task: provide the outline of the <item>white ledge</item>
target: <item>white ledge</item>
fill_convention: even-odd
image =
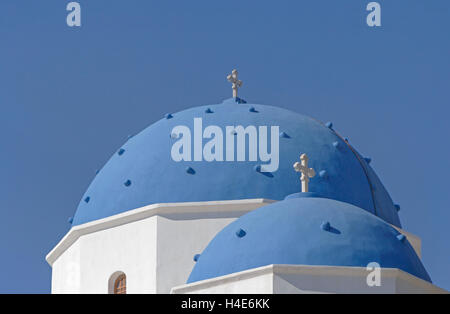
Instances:
[[[214,278],[199,281],[174,287],[171,290],[171,294],[190,294],[198,292],[203,293],[209,289],[226,285],[232,283],[237,283],[243,280],[262,276],[267,274],[280,275],[299,275],[314,276],[336,280],[340,278],[361,278],[365,282],[368,272],[366,267],[330,266],[296,265],[280,264],[272,264],[269,265],[242,271]],[[381,268],[382,279],[392,278],[403,281],[416,288],[415,292],[400,291],[400,293],[427,293],[448,294],[449,292],[431,283],[410,274],[402,270],[395,268]],[[351,293],[364,293],[360,291],[355,291]]]
[[[152,204],[143,207],[131,210],[115,215],[72,227],[69,231],[46,257],[46,261],[52,266],[56,259],[80,237],[83,235],[111,228],[157,215],[165,214],[164,215],[213,213],[240,212],[246,213],[265,205],[275,202],[274,200],[261,198],[257,199],[247,199],[239,200],[217,201],[193,202],[167,203]]]

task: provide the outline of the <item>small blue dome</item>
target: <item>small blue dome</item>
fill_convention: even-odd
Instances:
[[[287,195],[300,191],[299,174],[293,171],[292,165],[299,160],[300,153],[307,153],[310,158],[310,166],[316,170],[317,176],[310,181],[310,191],[317,192],[326,197],[346,202],[362,208],[397,226],[401,225],[393,202],[376,175],[364,159],[330,127],[308,117],[281,108],[263,105],[248,104],[241,100],[230,99],[221,104],[196,107],[177,113],[167,114],[161,119],[130,139],[118,149],[104,167],[100,170],[83,196],[73,220],[73,225],[78,225],[155,203],[224,200],[262,198],[281,200]],[[213,124],[225,130],[226,126],[279,126],[279,169],[272,173],[261,172],[260,162],[251,161],[229,162],[186,161],[176,162],[171,158],[171,147],[178,139],[170,133],[175,126],[184,125],[193,130],[193,118],[203,118],[203,128]]]
[[[329,199],[314,197],[314,193],[304,197],[294,196],[283,201],[262,207],[247,214],[230,224],[217,234],[202,253],[189,278],[188,283],[217,277],[262,266],[274,264],[340,266],[366,267],[370,262],[376,262],[383,268],[397,268],[430,282],[430,278],[410,243],[396,229],[377,217],[353,205]]]

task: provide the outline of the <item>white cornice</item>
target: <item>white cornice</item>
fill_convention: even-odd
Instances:
[[[195,291],[204,291],[210,288],[215,287],[234,282],[238,282],[244,280],[268,274],[281,275],[286,274],[316,276],[333,278],[344,277],[360,277],[365,279],[368,273],[366,267],[329,266],[303,265],[293,265],[273,264],[213,278],[182,285],[172,288],[171,294],[184,294],[195,293]],[[382,274],[383,278],[393,278],[400,279],[428,293],[441,293],[448,294],[448,291],[397,268],[382,268]]]
[[[105,218],[72,227],[69,231],[46,257],[47,262],[52,266],[56,259],[80,237],[83,235],[111,228],[132,222],[138,221],[156,215],[165,215],[215,213],[238,212],[246,213],[265,205],[275,202],[274,200],[264,199],[247,199],[239,200],[219,201],[168,203],[154,204],[131,210]]]

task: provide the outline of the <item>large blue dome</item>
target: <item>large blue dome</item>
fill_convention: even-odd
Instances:
[[[154,203],[245,199],[262,198],[282,200],[286,195],[300,191],[299,175],[293,171],[292,164],[299,160],[300,153],[307,153],[310,158],[310,166],[314,168],[318,174],[310,183],[310,190],[330,198],[349,203],[362,208],[397,226],[401,225],[393,202],[376,175],[365,160],[331,128],[313,119],[281,108],[263,105],[238,103],[233,98],[220,104],[196,107],[164,117],[127,141],[110,159],[97,175],[81,200],[73,220],[74,226]],[[280,126],[279,147],[279,169],[274,173],[265,173],[254,171],[259,162],[250,161],[232,162],[183,161],[175,162],[171,157],[171,147],[176,140],[170,136],[174,126],[183,125],[193,128],[193,118],[203,118],[203,126],[215,125],[225,129],[226,126]]]
[[[383,268],[398,268],[415,276],[431,282],[430,278],[410,243],[396,229],[377,217],[353,205],[329,199],[313,197],[296,197],[262,207],[247,214],[230,224],[217,234],[201,254],[187,282],[193,282],[217,277],[237,272],[273,264],[365,267],[372,262],[376,262]]]

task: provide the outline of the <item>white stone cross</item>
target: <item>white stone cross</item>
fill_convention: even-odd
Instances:
[[[232,69],[232,74],[227,76],[227,80],[232,83],[233,94],[233,98],[237,98],[238,92],[238,87],[239,89],[242,85],[242,81],[238,80],[238,73],[236,69],[234,69],[233,71]]]
[[[296,162],[293,166],[296,172],[301,172],[301,178],[300,178],[302,186],[302,192],[309,192],[309,179],[314,177],[315,176],[315,172],[313,168],[308,168],[308,158],[306,154],[302,154],[300,157],[301,163],[300,162]]]

